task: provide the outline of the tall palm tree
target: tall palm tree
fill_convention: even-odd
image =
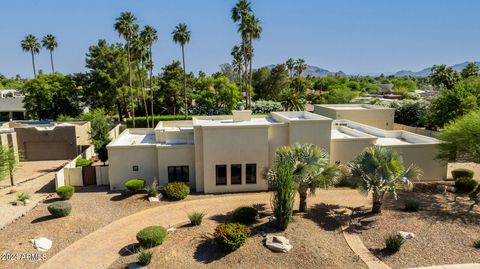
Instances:
[[[260,20],[253,15],[249,16],[248,15],[247,24],[247,30],[249,37],[249,72],[250,75],[249,80],[249,90],[253,89],[252,88],[252,70],[253,48],[253,40],[260,39],[260,36],[263,30],[260,24]]]
[[[392,192],[396,200],[397,194],[396,190],[401,186],[408,186],[412,184],[412,181],[417,179],[421,172],[419,168],[413,164],[405,169],[402,158],[397,152],[389,148],[378,146],[368,148],[354,159],[350,164],[353,173],[361,178],[360,184],[359,188],[366,193],[373,192],[372,199],[373,200],[372,213],[381,213],[381,209],[384,196],[387,192]]]
[[[36,78],[35,58],[34,56],[35,54],[39,54],[40,50],[40,45],[36,37],[30,34],[29,33],[21,42],[21,47],[23,51],[31,53],[34,76]]]
[[[252,12],[251,3],[246,0],[239,0],[232,9],[231,14],[232,12],[232,19],[234,23],[239,22],[239,27],[238,31],[241,33],[242,41],[241,45],[244,57],[244,64],[245,66],[242,86],[245,93],[246,105],[248,106],[249,95],[246,88],[248,76],[248,69],[247,52],[247,48],[246,44],[248,40],[248,33],[244,30],[246,27],[246,22],[247,18]]]
[[[148,49],[143,40],[139,35],[135,35],[132,39],[132,59],[134,59],[139,83],[139,86],[141,90],[146,119],[147,124],[147,128],[150,128],[150,124],[149,120],[148,109],[146,100],[144,80],[143,79],[143,74],[144,68],[148,59]]]
[[[152,121],[151,126],[155,128],[154,117],[154,105],[153,84],[152,80],[153,74],[153,64],[152,47],[153,43],[157,41],[158,39],[157,30],[151,26],[146,25],[143,30],[140,34],[141,37],[144,42],[145,45],[148,46],[148,58],[147,67],[149,70],[149,77],[150,99],[151,113]]]
[[[286,64],[285,62],[287,69],[289,70],[289,74],[291,78],[293,75],[293,71],[295,67],[295,60],[291,58],[289,58],[288,60],[287,58]]]
[[[58,43],[56,40],[55,36],[51,34],[49,34],[42,38],[42,46],[47,49],[50,53],[50,57],[51,63],[52,73],[54,73],[55,72],[53,58],[53,51],[58,47]]]
[[[232,64],[234,68],[235,72],[237,72],[238,79],[237,83],[241,86],[242,80],[243,65],[244,59],[241,46],[236,45],[232,48],[231,53],[232,58],[233,56]]]
[[[300,78],[302,73],[307,69],[307,66],[304,59],[300,58],[295,61],[295,68],[297,76]]]
[[[132,123],[135,129],[135,117],[134,98],[132,82],[131,61],[131,42],[132,38],[138,30],[138,25],[135,23],[137,19],[131,12],[122,12],[118,18],[117,17],[114,26],[115,30],[120,34],[118,35],[122,37],[126,40],[127,44],[126,43],[128,61],[129,75],[129,83],[131,99],[131,108],[133,120]]]
[[[191,33],[188,29],[187,25],[185,23],[181,23],[177,25],[172,33],[174,42],[180,44],[182,49],[182,58],[184,77],[184,101],[185,119],[187,119],[188,110],[187,101],[187,92],[186,90],[187,86],[187,82],[185,66],[185,57],[184,48],[187,43],[189,43],[190,39],[190,33]]]

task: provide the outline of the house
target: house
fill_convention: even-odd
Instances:
[[[394,126],[394,114],[395,110],[392,108],[374,105],[360,104],[327,104],[323,105],[314,105],[314,113],[337,120],[345,119],[383,129],[388,130],[393,130]]]
[[[21,120],[25,119],[26,110],[23,106],[23,103],[24,97],[7,97],[3,98],[0,98],[0,121],[4,121]]]
[[[427,170],[421,180],[438,180],[446,177],[446,166],[434,160],[438,140],[402,131],[388,131],[351,121],[336,120],[310,112],[273,112],[268,116],[252,116],[250,111],[234,111],[232,116],[198,116],[189,121],[162,121],[153,129],[127,129],[116,139],[107,146],[109,154],[109,183],[112,190],[124,189],[124,183],[130,179],[144,179],[149,184],[154,177],[159,179],[160,186],[172,181],[184,181],[197,192],[214,193],[257,191],[268,190],[268,184],[263,178],[264,171],[273,165],[276,150],[283,146],[290,146],[296,143],[314,143],[331,154],[330,163],[346,163],[367,147],[377,144],[401,150],[407,165],[413,162],[421,168]]]

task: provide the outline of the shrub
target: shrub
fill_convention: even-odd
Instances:
[[[221,224],[217,226],[215,230],[214,235],[216,242],[223,246],[227,251],[233,251],[244,245],[251,233],[250,229],[244,225],[239,223],[224,223],[226,224]]]
[[[152,183],[148,189],[147,188],[148,197],[157,197],[159,194],[158,185],[158,181],[155,177]]]
[[[156,123],[160,121],[167,121],[184,120],[185,116],[183,114],[179,114],[177,115],[159,115],[154,117],[155,124]],[[138,128],[147,128],[146,117],[142,116],[144,117],[135,117],[135,127]],[[132,128],[133,126],[132,118],[127,118],[126,121],[127,128]],[[189,115],[188,114],[187,119],[187,120],[191,120],[193,116]],[[151,116],[149,119],[151,123]]]
[[[459,178],[468,178],[472,179],[474,175],[474,171],[467,169],[454,169],[456,170],[452,170],[451,173],[454,180],[458,179]]]
[[[399,235],[389,235],[385,240],[386,247],[389,252],[394,253],[398,252],[404,242],[404,239]]]
[[[236,222],[247,224],[252,222],[256,220],[255,219],[258,213],[257,209],[256,209],[252,207],[239,207],[232,212],[233,220]]]
[[[91,166],[92,162],[90,160],[83,158],[78,158],[76,161],[76,167],[84,167]]]
[[[419,202],[416,200],[409,200],[405,201],[405,210],[409,212],[417,212],[419,209]]]
[[[141,179],[130,179],[132,180],[128,180],[125,184],[125,187],[130,191],[133,193],[136,193],[143,189],[144,189],[145,181]]]
[[[475,189],[478,184],[479,183],[475,180],[471,178],[457,178],[455,182],[455,186],[459,192],[471,192]]]
[[[145,248],[149,248],[157,246],[162,244],[164,241],[166,237],[167,233],[166,229],[160,226],[150,226],[143,229],[137,233],[136,237],[141,247]]]
[[[186,198],[190,192],[190,188],[189,187],[186,183],[182,182],[173,182],[166,184],[163,189],[163,190],[165,194],[169,199],[176,200],[181,200]]]
[[[58,201],[49,205],[47,208],[51,215],[57,218],[68,216],[71,212],[72,207],[70,203],[63,201]]]
[[[252,113],[257,114],[266,114],[277,111],[282,111],[284,110],[280,102],[271,101],[267,100],[258,100],[254,102],[253,102],[251,106]]]
[[[356,188],[359,186],[359,182],[360,178],[358,176],[354,176],[352,173],[351,168],[347,165],[343,165],[343,164],[338,166],[339,168],[339,175],[338,180],[335,184],[336,187],[345,187]]]
[[[72,186],[63,186],[56,188],[56,192],[58,196],[64,200],[69,200],[73,195],[75,191],[75,188]]]
[[[201,225],[203,218],[205,215],[205,213],[204,212],[194,211],[188,215],[188,217],[190,221],[191,225],[196,226],[197,226]]]
[[[150,262],[152,258],[153,254],[154,253],[150,250],[142,248],[140,248],[139,251],[139,253],[137,257],[137,264],[141,265],[142,266],[146,266],[151,263]]]
[[[24,203],[25,203],[26,200],[30,199],[30,195],[26,193],[22,193],[17,196],[17,201]]]
[[[401,101],[395,101],[390,103],[390,107],[395,109],[394,118],[395,123],[403,124],[408,126],[421,127],[425,125],[426,119],[426,115],[428,114],[428,110],[430,106],[430,102],[425,100],[410,100],[406,99]]]
[[[474,243],[473,243],[475,248],[480,248],[480,239],[476,240],[475,239]]]

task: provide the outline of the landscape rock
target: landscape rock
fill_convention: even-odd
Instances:
[[[29,241],[32,242],[32,246],[36,249],[40,251],[48,251],[52,246],[52,241],[44,237],[40,237],[42,238],[33,239]]]
[[[436,185],[436,188],[439,192],[444,193],[446,192],[447,188],[447,186],[443,185]]]
[[[456,188],[453,186],[449,186],[445,189],[448,191],[454,193],[456,192]]]
[[[142,266],[136,263],[130,263],[128,267],[128,269],[147,269],[147,267],[146,266]]]
[[[400,231],[399,230],[398,235],[399,235],[404,239],[411,239],[415,237],[415,234],[410,232]]]
[[[170,227],[167,229],[167,233],[170,233],[175,231],[177,229],[174,227]]]
[[[265,243],[266,247],[275,252],[281,252],[285,253],[291,250],[292,249],[292,245],[291,245],[289,240],[283,236],[272,235],[268,235],[267,234]]]

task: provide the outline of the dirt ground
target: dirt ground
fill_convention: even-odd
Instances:
[[[197,227],[183,226],[170,234],[164,244],[154,249],[154,255],[149,268],[279,268],[366,268],[366,266],[350,248],[345,241],[338,223],[330,213],[338,207],[323,204],[315,205],[307,214],[296,214],[293,221],[285,232],[277,231],[268,220],[270,213],[267,207],[260,213],[261,219],[256,223],[250,226],[252,230],[252,235],[244,246],[234,252],[226,253],[212,238],[212,234],[216,226],[220,223],[232,220],[230,215],[217,215],[204,220],[201,226]],[[265,233],[279,234],[288,238],[294,247],[289,253],[274,253],[265,247],[263,242]],[[111,269],[122,268],[127,268],[129,263],[136,262],[136,255],[130,248],[123,251],[123,256],[110,266]]]
[[[65,160],[48,160],[46,161],[32,161],[20,162],[17,167],[17,168],[14,172],[14,182],[16,185],[22,183],[37,179],[42,176],[56,171],[60,169],[67,161]],[[0,189],[6,187],[10,186],[10,178],[6,178],[0,181]]]
[[[356,229],[367,248],[376,256],[393,268],[402,268],[462,263],[480,263],[480,250],[473,247],[473,241],[480,239],[480,210],[477,206],[470,212],[466,212],[471,202],[464,198],[459,198],[455,201],[453,195],[431,194],[412,192],[414,193],[402,193],[396,202],[391,196],[386,201],[382,214],[378,216],[372,216],[365,212],[359,212],[355,219]],[[415,238],[406,240],[399,252],[392,254],[385,249],[384,238],[390,234],[395,234],[400,230],[415,233]],[[404,202],[408,199],[415,199],[421,202],[420,211],[416,212],[404,212]]]

